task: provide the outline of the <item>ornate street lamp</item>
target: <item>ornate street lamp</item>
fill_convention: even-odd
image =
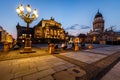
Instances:
[[[32,15],[31,12],[32,10],[29,4],[28,6],[27,4],[26,9],[26,15],[24,12],[24,8],[22,4],[20,5],[16,8],[16,11],[21,18],[27,23],[27,34],[25,40],[25,46],[23,51],[21,52],[34,52],[31,48],[31,37],[29,33],[29,24],[31,23],[38,18],[38,13],[36,9],[33,10]]]

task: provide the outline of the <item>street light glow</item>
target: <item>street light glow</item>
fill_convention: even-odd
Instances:
[[[37,15],[38,14],[37,9],[34,9],[33,12],[33,14]]]
[[[22,4],[19,6],[20,11],[24,11],[24,8]]]
[[[19,15],[21,11],[20,12],[19,6],[17,9],[16,7],[16,11]]]
[[[27,4],[26,9],[30,14],[31,10],[31,9],[30,5],[28,5]]]
[[[38,18],[38,14],[36,14],[36,18]]]

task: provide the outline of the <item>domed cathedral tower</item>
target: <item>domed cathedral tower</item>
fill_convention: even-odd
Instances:
[[[98,9],[98,12],[96,14],[94,18],[93,27],[93,31],[98,32],[103,32],[104,30],[104,22],[105,22],[102,15],[99,11]]]

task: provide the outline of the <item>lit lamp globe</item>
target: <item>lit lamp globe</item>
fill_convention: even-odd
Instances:
[[[24,14],[23,10],[24,12],[24,8],[22,4],[20,5],[16,8],[16,11],[20,17],[21,16]]]
[[[19,14],[21,12],[19,8],[19,6],[16,10],[17,13]]]
[[[38,18],[38,14],[37,9],[34,9],[33,12],[33,17]]]
[[[24,8],[22,4],[20,5],[19,6],[20,11],[24,11]]]
[[[31,8],[30,5],[27,5],[26,8],[27,12],[31,13],[29,12],[31,12]]]
[[[37,14],[38,13],[36,9],[34,9],[33,12],[33,14]]]

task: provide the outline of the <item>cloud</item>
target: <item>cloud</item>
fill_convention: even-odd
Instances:
[[[90,29],[91,27],[83,25],[81,25],[81,29]]]
[[[82,33],[86,34],[90,29],[91,27],[84,25],[75,24],[70,27],[67,27],[65,30],[71,35],[77,36],[78,35],[81,33]]]
[[[75,25],[70,26],[72,27],[67,27],[66,30],[72,30],[75,29],[73,30],[80,29],[90,29],[90,27],[85,25],[73,24]]]
[[[79,30],[68,30],[68,34],[76,36],[80,34],[82,32]]]

